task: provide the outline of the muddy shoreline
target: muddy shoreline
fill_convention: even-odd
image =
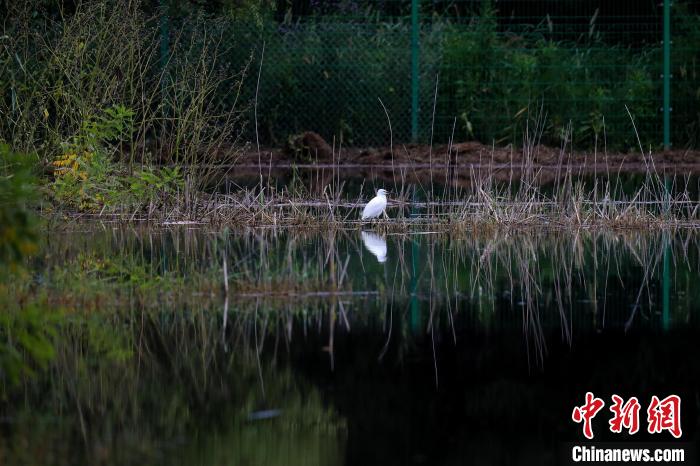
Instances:
[[[571,151],[569,147],[563,149],[540,145],[524,148],[512,146],[496,147],[474,142],[463,142],[450,145],[442,145],[396,144],[392,147],[367,147],[363,148],[332,146],[315,133],[307,132],[293,140],[284,148],[250,148],[237,159],[235,166],[239,168],[256,168],[260,167],[285,168],[293,167],[304,168],[358,168],[429,169],[436,170],[450,168],[462,169],[519,170],[534,168],[546,170],[559,169],[586,172],[613,172],[642,173],[649,171],[679,173],[700,173],[700,150],[671,150],[643,154],[639,152],[621,153],[608,153],[604,150],[594,151]]]
[[[468,186],[478,179],[491,178],[497,181],[514,181],[526,179],[545,184],[569,175],[614,177],[618,175],[643,175],[647,174],[680,178],[700,174],[700,151],[676,150],[647,154],[633,153],[578,152],[540,145],[525,149],[513,146],[494,147],[475,142],[433,146],[413,144],[374,148],[358,148],[332,147],[315,133],[304,133],[295,143],[283,148],[263,148],[258,152],[254,147],[242,154],[233,165],[228,166],[232,178],[251,178],[283,176],[293,169],[320,174],[320,186],[324,186],[324,179],[334,176],[380,179],[393,182],[444,183],[457,186]]]

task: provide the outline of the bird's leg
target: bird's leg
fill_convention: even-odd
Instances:
[[[384,209],[382,212],[383,214],[385,219],[389,219],[388,215]]]

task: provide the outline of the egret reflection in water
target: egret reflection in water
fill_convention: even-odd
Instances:
[[[377,257],[378,262],[382,263],[386,262],[387,256],[387,247],[386,240],[382,237],[372,232],[362,231],[361,234],[364,245],[368,251]]]

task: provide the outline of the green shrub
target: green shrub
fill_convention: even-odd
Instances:
[[[5,144],[0,144],[0,270],[4,269],[3,265],[14,267],[20,263],[24,257],[34,252],[36,248],[35,220],[31,211],[31,205],[36,199],[36,180],[31,171],[32,160],[31,156],[14,152]]]
[[[556,146],[572,140],[576,148],[592,148],[596,143],[601,146],[605,137],[608,148],[623,149],[636,148],[638,143],[624,105],[630,107],[644,142],[658,144],[659,140],[655,124],[658,117],[656,97],[659,83],[652,78],[655,63],[651,59],[654,49],[636,50],[604,43],[597,35],[582,42],[571,43],[546,39],[546,31],[533,31],[523,35],[505,34],[498,32],[493,9],[485,8],[477,20],[467,25],[454,25],[448,29],[443,49],[442,76],[448,84],[443,87],[440,98],[444,111],[459,115],[462,126],[460,135],[498,144],[522,142],[526,117],[536,114],[542,118],[542,142]]]
[[[131,199],[132,203],[140,204],[154,200],[163,195],[170,195],[181,191],[184,187],[184,179],[180,169],[178,166],[172,168],[164,167],[157,169],[149,167],[136,171],[133,176],[128,178],[129,188],[128,192]]]
[[[113,144],[131,137],[133,112],[120,105],[117,105],[106,109],[100,114],[87,118],[82,124],[79,132],[62,145],[63,151],[52,163],[54,170],[54,180],[50,187],[53,198],[59,205],[86,211],[98,210],[104,206],[114,206],[124,201],[121,179],[124,175],[123,168],[115,161]]]
[[[127,166],[123,163],[118,162],[118,154],[114,154],[121,142],[129,139],[132,131],[133,112],[119,105],[105,109],[102,113],[88,119],[81,126],[81,131],[64,144],[64,152],[53,161],[54,179],[49,187],[54,201],[63,207],[85,211],[113,210],[148,204],[158,200],[159,196],[172,194],[183,188],[183,177],[179,167],[170,168],[166,167],[158,168],[147,166],[134,170],[133,174],[129,175]]]

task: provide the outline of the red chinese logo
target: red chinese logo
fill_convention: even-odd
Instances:
[[[592,420],[598,412],[602,409],[605,404],[602,399],[595,398],[592,392],[586,392],[586,403],[580,407],[575,407],[572,413],[572,417],[573,421],[579,423],[583,422],[583,433],[586,438],[591,439],[594,437],[592,429]]]
[[[676,438],[680,438],[682,434],[680,414],[681,398],[676,395],[671,395],[661,400],[657,396],[653,396],[647,410],[648,432],[654,434],[667,431]],[[621,397],[615,394],[611,396],[613,404],[609,408],[613,415],[608,422],[610,431],[614,433],[621,433],[625,428],[631,436],[639,432],[639,412],[641,407],[637,397],[631,397],[626,401]],[[595,397],[593,393],[587,392],[585,398],[585,403],[581,406],[574,407],[572,414],[572,420],[577,423],[582,423],[583,435],[588,439],[594,439],[592,420],[605,405],[603,400]]]
[[[639,415],[640,405],[636,397],[630,398],[627,402],[623,404],[623,399],[617,395],[612,395],[613,404],[610,409],[614,416],[609,422],[611,432],[616,433],[621,433],[623,427],[624,428],[628,429],[629,434],[635,434],[639,429]]]
[[[680,423],[680,405],[681,401],[679,396],[675,395],[671,395],[661,400],[656,396],[652,396],[651,402],[647,410],[648,420],[648,431],[650,434],[657,433],[667,430],[676,438],[680,438],[682,434]]]

